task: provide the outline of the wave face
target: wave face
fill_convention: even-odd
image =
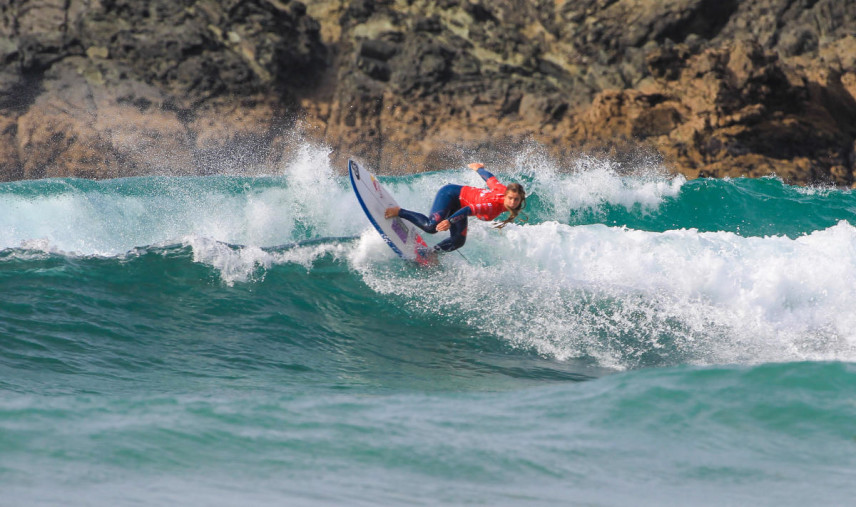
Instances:
[[[239,501],[262,504],[292,500],[305,504],[442,502],[498,504],[576,502],[624,504],[641,500],[632,484],[658,483],[641,502],[659,505],[681,495],[698,503],[838,503],[849,488],[853,433],[856,338],[856,197],[851,190],[791,187],[776,179],[689,180],[664,176],[651,163],[629,168],[587,157],[564,169],[522,154],[517,168],[495,168],[500,180],[523,182],[529,194],[526,223],[499,230],[471,219],[467,245],[429,270],[401,262],[368,224],[340,168],[329,167],[326,151],[307,148],[273,176],[24,181],[0,185],[0,484],[14,505],[158,503],[232,505]],[[425,211],[444,183],[482,185],[478,176],[463,168],[381,179],[404,207]]]

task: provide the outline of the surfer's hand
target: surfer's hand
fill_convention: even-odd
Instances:
[[[471,163],[467,166],[471,169],[475,171],[476,171],[481,168],[484,168],[484,164],[480,163]]]
[[[399,216],[398,215],[400,210],[400,207],[390,207],[385,210],[384,217],[388,219]]]
[[[447,220],[443,220],[436,226],[436,230],[441,232],[446,231],[450,228],[451,223]]]

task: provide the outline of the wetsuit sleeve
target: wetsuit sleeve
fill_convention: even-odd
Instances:
[[[468,216],[473,214],[473,209],[469,206],[465,206],[450,216],[447,220],[451,223],[455,223]]]
[[[496,191],[505,192],[506,187],[500,183],[498,179],[491,173],[483,168],[479,168],[477,171],[480,176],[484,179],[488,186],[491,190]]]
[[[478,168],[477,173],[483,178],[485,182],[488,182],[491,178],[495,178],[495,176],[484,168]]]

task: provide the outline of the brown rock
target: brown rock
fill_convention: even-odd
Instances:
[[[16,119],[0,117],[0,176],[5,175],[5,180],[16,180],[25,179],[25,175],[23,170],[23,166],[19,157],[18,149],[15,143],[19,126]]]
[[[273,141],[297,115],[283,113],[295,102],[293,91],[313,82],[317,70],[323,69],[325,49],[319,40],[319,24],[307,16],[304,4],[290,0],[238,2],[207,0],[137,2],[129,0],[102,2],[24,0],[10,4],[0,19],[0,53],[6,66],[0,67],[0,134],[10,152],[0,167],[0,180],[52,176],[110,177],[156,172],[191,173],[239,170],[283,147]]]
[[[0,179],[62,175],[105,177],[155,172],[191,174],[264,170],[288,154],[296,125],[302,126],[303,139],[329,145],[335,165],[357,156],[380,171],[397,172],[440,168],[458,164],[475,155],[495,163],[511,163],[517,151],[536,144],[559,160],[585,150],[621,157],[622,150],[658,150],[675,169],[689,175],[764,175],[774,172],[794,183],[821,181],[850,185],[853,181],[856,128],[856,2],[760,0],[754,2],[695,0],[652,2],[637,0],[546,2],[453,0],[393,2],[388,0],[318,0],[305,4],[292,0],[67,1],[23,0],[9,4],[0,17],[0,106]]]

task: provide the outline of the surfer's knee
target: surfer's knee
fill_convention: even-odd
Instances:
[[[437,227],[438,223],[430,220],[422,227],[421,227],[424,232],[431,234],[435,234],[439,231],[437,231]]]
[[[433,212],[430,216],[429,220],[424,229],[427,232],[431,234],[438,232],[437,227],[444,219],[443,215],[438,212]]]

